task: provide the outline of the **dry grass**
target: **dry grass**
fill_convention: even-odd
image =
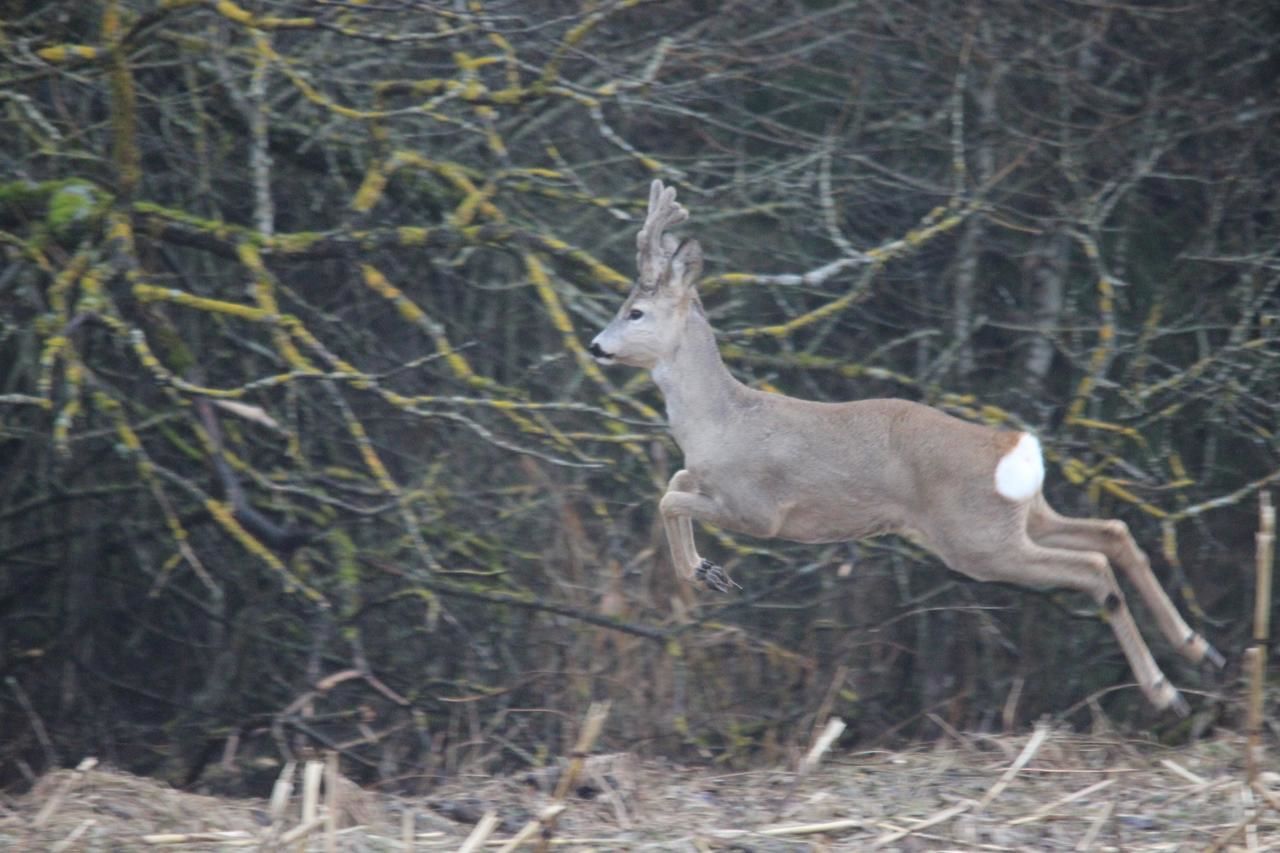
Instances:
[[[308,803],[302,773],[290,773],[291,785],[278,787],[276,801],[223,799],[179,792],[157,782],[94,766],[49,773],[31,793],[0,804],[0,848],[19,850],[264,849],[405,850],[501,849],[524,829],[533,846],[545,835],[558,850],[1122,850],[1127,851],[1280,850],[1280,775],[1265,772],[1255,789],[1245,785],[1240,738],[1225,735],[1176,750],[1109,737],[1089,737],[1042,728],[1022,737],[954,736],[944,744],[905,752],[880,751],[827,754],[825,763],[808,760],[800,774],[781,769],[726,773],[619,755],[594,757],[582,763],[575,780],[565,783],[573,765],[507,778],[462,778],[419,800],[359,791],[330,772],[323,797]],[[335,807],[327,789],[341,791]]]

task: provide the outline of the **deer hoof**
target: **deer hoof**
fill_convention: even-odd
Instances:
[[[721,567],[703,558],[695,571],[695,579],[718,592],[725,593],[729,592],[734,588],[741,589],[742,587],[730,578]]]
[[[1217,669],[1222,669],[1225,665],[1225,659],[1221,653],[1216,650],[1213,646],[1206,643],[1206,647],[1203,658],[1210,663]]]

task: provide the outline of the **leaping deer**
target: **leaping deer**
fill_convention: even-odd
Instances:
[[[1222,655],[1186,624],[1152,572],[1150,563],[1123,521],[1067,518],[1052,510],[1043,494],[1044,467],[1039,441],[1031,434],[969,423],[922,404],[894,398],[839,403],[809,401],[752,389],[735,379],[726,368],[696,290],[703,256],[697,240],[678,241],[665,231],[688,218],[673,189],[653,181],[647,216],[637,236],[638,281],[613,320],[590,344],[589,351],[602,364],[620,363],[649,370],[665,399],[670,428],[685,457],[685,468],[674,474],[659,506],[675,567],[721,592],[733,583],[720,567],[700,557],[693,540],[692,518],[756,537],[777,537],[805,543],[836,542],[895,532],[923,545],[953,570],[981,581],[1001,581],[1037,588],[1065,588],[1088,593],[1103,608],[1141,689],[1154,707],[1186,714],[1189,706],[1160,670],[1131,615],[1111,567],[1119,566],[1151,609],[1166,639],[1188,659],[1223,665]]]

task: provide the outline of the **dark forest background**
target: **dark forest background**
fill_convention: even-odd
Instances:
[[[1176,741],[1237,720],[1238,653],[1248,641],[1258,492],[1280,479],[1280,10],[1269,0],[1120,3],[1070,1],[467,2],[0,1],[0,785],[88,756],[171,780],[260,792],[280,761],[313,750],[339,750],[345,772],[366,783],[411,787],[457,771],[527,767],[563,750],[592,699],[615,700],[603,742],[616,749],[736,763],[776,760],[805,743],[829,713],[846,719],[846,744],[1020,728],[1046,713],[1083,727],[1106,719]],[[1221,674],[1180,661],[1138,611],[1158,659],[1197,709],[1187,721],[1148,710],[1106,625],[1084,597],[973,584],[897,538],[816,548],[700,530],[701,547],[746,588],[728,597],[693,588],[670,570],[655,503],[679,459],[648,376],[596,367],[583,349],[629,288],[636,232],[654,176],[676,186],[709,258],[702,292],[732,371],[752,385],[819,400],[889,395],[924,401],[966,418],[1035,430],[1047,447],[1049,496],[1064,512],[1127,520],[1185,613],[1229,658]]]

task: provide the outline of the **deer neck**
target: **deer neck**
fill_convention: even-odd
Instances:
[[[669,425],[677,442],[688,455],[697,434],[716,432],[726,426],[734,411],[736,398],[743,387],[731,374],[723,363],[712,328],[700,310],[692,308],[689,312],[684,333],[677,348],[653,367],[652,375],[665,400]]]

